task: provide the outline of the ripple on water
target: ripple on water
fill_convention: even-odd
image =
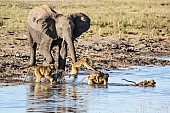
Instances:
[[[0,97],[2,97],[0,100],[0,106],[1,112],[10,112],[14,113],[23,112],[73,112],[100,113],[98,112],[107,113],[164,113],[168,113],[170,110],[170,89],[169,85],[170,75],[170,66],[158,67],[160,66],[147,66],[149,67],[141,66],[132,66],[134,67],[124,69],[109,71],[108,72],[110,76],[109,78],[109,82],[107,87],[99,86],[101,87],[93,87],[87,85],[87,78],[81,85],[73,84],[71,80],[69,80],[64,84],[60,84],[53,86],[48,85],[50,84],[29,84],[14,86],[0,87]],[[120,79],[124,78],[138,82],[145,80],[153,79],[157,82],[156,87],[152,88],[153,87],[146,87],[148,88],[132,86],[131,83],[125,82]],[[80,81],[83,77],[88,75],[87,73],[85,74],[81,73],[78,77],[76,82]]]

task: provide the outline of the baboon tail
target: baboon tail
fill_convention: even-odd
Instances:
[[[89,76],[85,76],[79,83],[78,81],[78,84],[82,83],[84,79],[88,77]]]
[[[129,82],[134,83],[136,86],[136,82],[127,80],[128,79],[121,79],[126,81]]]

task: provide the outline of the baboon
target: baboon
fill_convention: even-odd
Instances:
[[[109,74],[105,73],[107,74],[103,74],[103,75],[99,77],[99,82],[98,83],[100,84],[107,85],[109,76]]]
[[[88,78],[88,84],[95,84],[93,83],[97,84],[99,80],[99,75],[100,77],[101,73],[100,71],[96,71],[92,73],[88,76],[83,77],[83,78],[79,83],[79,84],[86,78]]]
[[[74,75],[78,73],[78,69],[77,68],[81,67],[83,64],[87,69],[94,70],[94,68],[92,68],[89,64],[88,66],[87,59],[88,58],[84,57],[82,59],[74,63],[71,63],[72,69],[73,70],[69,73],[72,75]]]
[[[99,77],[101,76],[101,72],[100,71],[96,71],[94,72],[88,76],[88,83],[89,85],[98,84],[99,82]]]
[[[78,83],[80,83],[86,78],[88,78],[88,85],[100,84],[107,85],[108,81],[108,79],[109,75],[107,73],[105,74],[99,71],[96,71],[94,72],[88,76],[86,76]]]
[[[39,82],[41,82],[41,78],[44,77],[50,80],[51,83],[53,83],[53,79],[54,80],[51,76],[52,71],[55,70],[55,65],[53,64],[51,64],[47,66],[33,66],[29,67],[29,71],[28,71],[29,73],[30,69],[34,70],[35,75],[37,84]],[[25,78],[24,82],[26,80],[26,76]]]
[[[130,81],[126,79],[122,79],[122,80],[126,80],[125,81],[134,83],[135,86],[142,86],[146,87],[149,86],[153,87],[156,83],[152,78],[150,81],[145,80],[138,83],[134,82],[135,81]]]
[[[147,83],[147,86],[154,87],[156,83],[152,78],[151,81],[150,79]]]

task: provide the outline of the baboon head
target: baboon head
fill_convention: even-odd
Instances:
[[[81,58],[85,61],[87,61],[87,58],[85,57]]]
[[[107,83],[108,82],[109,74],[107,73],[105,74],[101,77],[103,79],[100,81],[104,81],[104,79]]]
[[[152,79],[148,82],[154,85],[157,83]]]

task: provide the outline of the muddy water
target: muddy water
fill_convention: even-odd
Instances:
[[[87,79],[82,84],[78,85],[72,82],[72,79],[67,79],[67,83],[53,86],[46,84],[27,84],[14,86],[0,87],[0,112],[5,113],[13,113],[36,112],[55,112],[59,113],[70,112],[85,113],[83,112],[94,113],[170,113],[170,88],[169,84],[170,80],[170,66],[160,67],[154,66],[142,67],[132,67],[130,68],[111,71],[108,72],[110,76],[109,79],[109,83],[107,87],[100,86],[93,87],[87,85]],[[151,87],[147,88],[131,86],[129,83],[120,80],[125,77],[126,79],[133,80],[138,82],[144,80],[148,80],[153,78],[157,82],[156,87],[152,88]],[[80,73],[77,81],[78,81],[88,73]]]

